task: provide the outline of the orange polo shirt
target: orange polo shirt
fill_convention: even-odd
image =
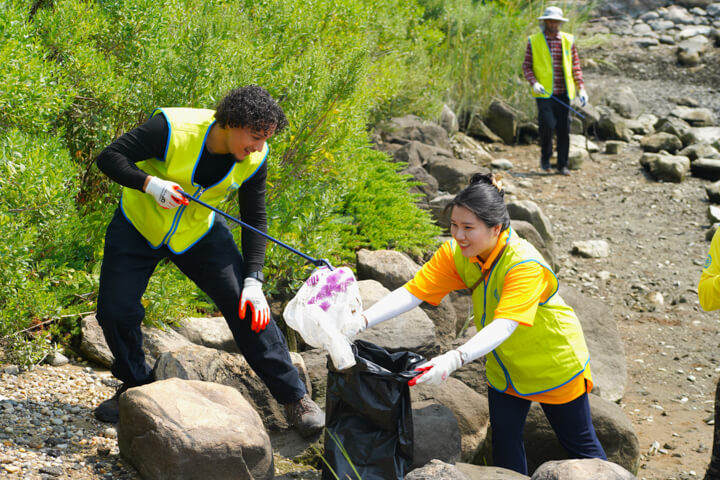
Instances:
[[[493,318],[503,318],[515,321],[526,327],[532,327],[539,302],[546,301],[552,287],[546,276],[551,274],[536,262],[524,262],[511,269],[506,276],[498,305]],[[445,296],[453,290],[468,289],[456,269],[452,245],[452,241],[447,241],[437,250],[433,256],[404,287],[415,296],[433,305],[438,305]],[[592,388],[591,371],[588,363],[583,375],[579,375],[568,383],[550,391],[535,395],[523,396],[517,394],[510,385],[505,393],[529,400],[551,404],[560,404],[572,401]],[[497,243],[484,262],[478,256],[469,260],[479,265],[485,272],[491,268],[507,241],[509,231],[505,230],[501,233]]]

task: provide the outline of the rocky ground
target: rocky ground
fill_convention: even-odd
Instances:
[[[679,184],[659,183],[646,176],[639,164],[640,149],[629,145],[620,155],[592,154],[592,159],[568,177],[538,173],[539,148],[532,146],[499,146],[492,156],[510,159],[515,166],[507,176],[520,197],[534,199],[552,221],[560,266],[559,279],[609,304],[624,341],[628,375],[626,393],[621,403],[636,428],[643,454],[638,479],[701,479],[711,454],[714,391],[720,371],[720,315],[702,312],[697,301],[696,286],[709,245],[705,232],[711,226],[706,215],[708,204],[704,188],[709,182],[691,177]],[[0,376],[0,477],[31,479],[74,479],[139,478],[136,471],[119,457],[115,428],[95,421],[91,410],[103,399],[112,395],[114,384],[108,371],[75,361],[60,367],[40,366],[24,373],[9,365]],[[585,74],[591,101],[605,90],[629,84],[646,112],[661,116],[671,110],[675,98],[690,97],[720,117],[720,91],[716,90],[719,62],[713,60],[700,67],[684,68],[674,61],[674,46],[662,45],[649,50],[635,46],[631,40],[621,37],[581,51],[584,61],[593,59]],[[575,240],[605,239],[611,246],[611,256],[603,259],[586,259],[569,254]],[[277,456],[276,467],[287,469],[286,461]]]

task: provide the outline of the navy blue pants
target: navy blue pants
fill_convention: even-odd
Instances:
[[[538,113],[538,123],[541,147],[541,166],[545,168],[549,168],[553,145],[553,132],[555,132],[557,137],[557,168],[561,169],[568,166],[570,123],[569,109],[552,98],[536,98]],[[555,95],[560,100],[569,105],[569,99],[567,94]]]
[[[132,387],[153,381],[152,370],[146,361],[142,346],[141,326],[145,312],[140,300],[147,287],[151,275],[160,260],[168,258],[202,290],[210,297],[223,314],[239,348],[251,367],[265,383],[276,400],[282,404],[293,403],[305,395],[306,390],[297,370],[292,364],[284,337],[272,318],[265,329],[258,333],[252,332],[250,318],[239,319],[238,309],[243,283],[243,260],[232,235],[224,221],[219,218],[209,232],[196,244],[184,253],[177,255],[164,246],[155,250],[124,216],[118,207],[107,229],[105,240],[104,257],[101,269],[98,299],[97,318],[115,360],[110,370],[119,379]]]
[[[524,425],[532,402],[488,388],[489,409],[492,434],[493,465],[528,475],[523,435]],[[540,403],[542,408],[559,441],[572,458],[599,458],[607,461],[606,455],[597,437],[592,422],[588,397],[587,393],[570,402],[556,405]]]

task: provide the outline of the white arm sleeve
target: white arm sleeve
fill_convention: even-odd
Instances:
[[[492,351],[506,340],[514,331],[518,325],[517,321],[506,319],[494,319],[491,323],[483,328],[477,333],[467,342],[456,350],[461,352],[464,365]]]
[[[368,322],[368,328],[389,319],[406,312],[422,303],[422,300],[412,294],[405,287],[400,287],[384,297],[363,312]]]

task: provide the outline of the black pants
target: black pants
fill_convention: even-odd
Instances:
[[[569,109],[557,101],[551,98],[537,98],[538,116],[538,122],[541,145],[541,167],[546,168],[550,168],[550,159],[552,155],[553,139],[553,131],[555,131],[557,138],[557,168],[561,169],[568,166],[570,123]],[[568,94],[554,95],[564,103],[569,104]]]
[[[492,388],[488,388],[488,401],[492,433],[493,465],[505,468],[527,475],[528,471],[523,438],[524,426],[532,401],[499,392]],[[541,403],[542,408],[561,445],[565,448],[571,458],[599,458],[607,461],[607,457],[594,429],[591,416],[588,394],[586,393],[569,403],[555,405]]]
[[[97,313],[97,319],[103,330],[105,338],[115,358],[111,371],[119,379],[131,386],[146,384],[153,380],[152,370],[146,361],[142,347],[141,325],[145,312],[140,300],[147,287],[150,276],[161,259],[168,258],[213,300],[224,316],[239,348],[251,367],[265,383],[277,401],[282,404],[293,403],[305,395],[306,389],[290,359],[288,348],[284,337],[272,318],[266,328],[258,333],[251,331],[249,318],[242,320],[238,318],[238,307],[243,284],[243,260],[230,231],[223,219],[218,219],[213,227],[198,243],[182,254],[174,254],[165,245],[155,250],[124,216],[118,207],[108,227],[105,240],[104,257],[101,269]]]

